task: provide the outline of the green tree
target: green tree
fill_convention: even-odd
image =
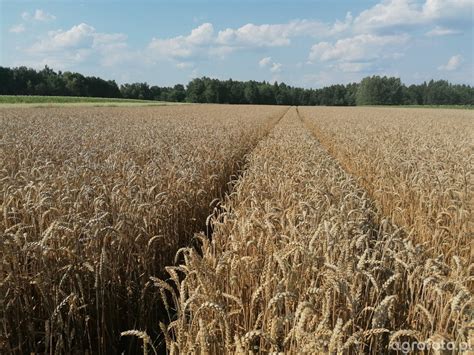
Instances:
[[[402,103],[403,95],[403,89],[400,78],[373,76],[364,78],[359,85],[356,95],[356,101],[357,105],[398,105]]]
[[[204,77],[191,80],[186,88],[180,84],[170,87],[151,86],[147,83],[124,84],[119,87],[115,81],[94,77],[85,76],[79,73],[55,71],[47,66],[38,71],[26,67],[10,68],[0,67],[0,95],[55,95],[74,96],[119,97],[150,100],[245,104],[315,105],[398,105],[402,104],[433,105],[474,105],[474,88],[468,85],[452,84],[445,80],[432,81],[416,85],[404,86],[399,78],[375,76],[364,78],[360,84],[333,85],[318,89],[306,89],[294,87],[281,83],[274,83],[251,81],[242,82],[230,79],[226,81]]]
[[[188,83],[186,91],[186,97],[187,95],[186,101],[191,102],[200,103],[205,102],[205,98],[204,93],[205,89],[205,85],[202,79],[199,78],[195,78]]]

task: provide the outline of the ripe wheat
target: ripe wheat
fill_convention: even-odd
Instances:
[[[94,353],[116,353],[127,348],[126,338],[120,338],[120,332],[129,329],[149,330],[149,336],[156,340],[156,324],[165,318],[160,312],[159,298],[154,295],[155,283],[149,277],[165,275],[164,267],[172,264],[177,248],[190,245],[193,234],[203,229],[205,219],[213,210],[215,200],[223,196],[233,175],[237,174],[245,156],[284,112],[282,107],[195,106],[147,108],[15,109],[0,111],[0,223],[2,266],[0,283],[1,305],[1,352],[28,353],[68,353],[88,351]]]
[[[468,343],[473,337],[472,181],[472,119],[467,111],[406,110],[361,108],[291,108],[280,121],[286,107],[197,105],[177,107],[135,108],[0,110],[0,222],[2,263],[0,286],[2,320],[0,349],[12,353],[38,352],[53,353],[137,351],[126,339],[142,347],[144,353],[153,353],[165,342],[168,353],[386,353],[399,341]]]
[[[210,219],[214,233],[211,241],[204,239],[199,252],[192,248],[183,249],[184,263],[177,268],[185,270],[180,281],[172,280],[181,294],[170,307],[177,309],[177,316],[164,333],[170,353],[246,353],[250,351],[265,353],[386,353],[393,342],[406,340],[427,341],[440,337],[456,343],[468,341],[473,299],[468,286],[472,279],[468,260],[458,257],[452,260],[435,257],[424,245],[414,242],[409,234],[381,213],[362,187],[363,181],[348,174],[314,137],[293,108],[275,128],[266,140],[260,142],[249,158],[246,170],[233,192],[223,203],[222,210]]]

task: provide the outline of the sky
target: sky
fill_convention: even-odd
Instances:
[[[47,65],[55,70],[73,71],[115,80],[119,83],[145,81],[152,85],[168,86],[180,83],[186,84],[191,78],[205,76],[221,79],[281,81],[294,86],[317,88],[333,84],[355,82],[368,75],[386,75],[400,77],[405,84],[418,83],[432,79],[445,79],[455,83],[474,84],[473,0],[290,0],[165,1],[137,0],[51,1],[43,0],[27,1],[0,0],[0,65],[9,67],[26,66],[40,69]]]

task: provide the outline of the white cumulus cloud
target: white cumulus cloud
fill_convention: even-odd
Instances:
[[[282,64],[280,63],[273,63],[270,69],[270,70],[272,73],[276,73],[281,72]]]
[[[199,45],[208,43],[211,41],[213,37],[214,31],[213,25],[210,23],[205,23],[192,30],[190,35],[185,39],[191,44]]]
[[[398,45],[406,43],[409,39],[409,35],[393,35],[381,36],[370,34],[363,34],[352,37],[341,39],[334,43],[326,42],[321,42],[312,46],[309,59],[313,61],[339,61],[343,62],[362,61],[367,61],[376,59],[384,56],[386,47]]]
[[[170,59],[188,58],[194,55],[213,42],[214,29],[212,24],[208,23],[204,23],[191,31],[189,35],[163,39],[159,38],[153,38],[149,44],[148,47],[154,55]]]
[[[421,2],[413,0],[384,0],[368,9],[361,12],[354,20],[354,27],[357,32],[364,32],[392,28],[398,29],[405,26],[422,25],[431,23],[437,20],[472,16],[472,9],[474,5],[474,0],[428,0]]]
[[[271,62],[272,58],[270,57],[266,57],[262,58],[259,62],[259,66],[263,68],[264,67],[268,66]]]
[[[22,24],[17,24],[19,25],[15,25],[9,28],[9,32],[17,34],[22,33],[26,31],[26,27]]]
[[[421,8],[418,4],[411,0],[385,0],[370,8],[363,11],[355,18],[354,23],[356,29],[360,31],[364,31],[393,26],[417,24],[422,20],[421,13]]]
[[[51,52],[64,49],[79,47],[86,47],[92,45],[96,31],[93,27],[83,23],[77,25],[66,31],[61,30],[48,32],[47,37],[37,42],[30,48],[30,52]]]
[[[268,68],[271,73],[277,73],[281,72],[282,66],[282,64],[280,63],[274,62],[271,57],[263,57],[258,63],[261,68]]]
[[[432,37],[444,36],[451,35],[459,34],[461,33],[460,31],[448,28],[445,28],[440,26],[436,26],[431,30],[426,33],[427,36]]]
[[[237,28],[227,28],[216,32],[211,23],[205,23],[193,29],[190,34],[167,38],[153,38],[147,47],[158,58],[164,58],[177,60],[199,56],[217,57],[222,58],[235,51],[258,48],[279,47],[291,45],[291,38],[304,36],[317,37],[340,32],[347,28],[349,21],[353,21],[349,13],[344,22],[337,22],[333,25],[328,25],[318,21],[302,20],[294,20],[280,24],[255,24],[249,23]]]
[[[291,44],[291,39],[295,37],[307,36],[316,37],[331,35],[345,30],[348,26],[346,22],[337,22],[332,26],[319,21],[309,20],[293,20],[289,22],[281,24],[262,24],[258,25],[250,23],[244,25],[236,29],[229,28],[219,31],[217,37],[217,43],[224,45],[238,47],[276,47],[287,46]],[[346,21],[352,21],[349,13]]]
[[[34,13],[24,12],[21,15],[22,19],[26,21],[29,21],[34,20],[32,21],[47,22],[52,21],[56,19],[56,16],[53,15],[41,9],[36,9]]]
[[[461,65],[463,63],[464,59],[461,55],[455,55],[451,57],[445,65],[442,65],[438,67],[439,70],[446,71],[454,71],[458,69]]]
[[[50,62],[59,68],[65,68],[71,65],[83,62],[93,56],[98,56],[100,63],[105,66],[113,65],[130,56],[127,50],[126,35],[118,33],[103,33],[97,32],[95,28],[85,23],[81,23],[72,27],[68,30],[49,31],[46,36],[36,42],[23,51],[30,57],[30,62],[35,59],[39,59],[43,62]]]
[[[35,20],[45,22],[55,20],[56,18],[55,16],[40,9],[37,9],[34,14],[33,17]]]
[[[433,20],[444,18],[450,18],[464,16],[472,18],[472,13],[474,5],[474,0],[426,0],[423,6],[422,10],[422,14],[425,18]]]
[[[288,33],[285,33],[284,28],[280,25],[271,25],[267,24],[261,25],[255,25],[249,23],[237,29],[232,29],[228,28],[218,32],[217,43],[230,46],[241,46],[262,47],[285,46],[290,45],[290,40],[288,37]]]

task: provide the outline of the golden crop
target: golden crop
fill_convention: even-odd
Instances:
[[[150,328],[163,318],[159,313],[159,297],[155,296],[150,276],[164,276],[164,266],[172,264],[175,252],[180,246],[188,245],[194,233],[203,230],[206,219],[213,209],[213,201],[223,196],[233,175],[237,173],[246,154],[287,109],[279,107],[196,106],[152,108],[14,109],[0,111],[0,198],[1,212],[0,223],[2,264],[0,289],[1,299],[1,343],[6,352],[26,353],[55,351],[62,353],[85,351],[114,353],[119,352],[120,331],[137,327]]]
[[[444,254],[448,256],[457,255],[467,258],[474,257],[472,245],[473,219],[472,215],[473,201],[474,123],[472,111],[468,110],[403,109],[379,108],[364,109],[358,108],[301,108],[301,113],[318,133],[318,137],[331,152],[343,165],[347,171],[361,178],[361,184],[378,204],[379,209],[410,233],[412,239],[423,245],[435,255]]]
[[[467,342],[472,321],[472,261],[462,256],[434,257],[430,248],[418,243],[403,229],[391,223],[390,217],[380,213],[362,186],[363,179],[349,175],[311,133],[313,128],[292,109],[266,139],[260,143],[251,155],[245,172],[231,195],[224,202],[223,211],[212,219],[213,232],[212,241],[203,236],[201,253],[190,247],[180,251],[185,261],[182,265],[169,268],[171,279],[167,285],[157,284],[164,292],[170,293],[178,317],[164,329],[168,349],[173,353],[246,353],[253,351],[264,353],[386,353],[395,342],[416,341],[439,345],[442,341]],[[184,278],[177,278],[178,271],[185,274]],[[318,117],[318,109],[309,112]]]
[[[257,106],[192,105],[179,107],[0,110],[0,181],[2,270],[0,281],[3,347],[7,352],[108,353],[136,350],[136,344],[124,341],[136,339],[148,354],[165,343],[169,353],[221,354],[226,353],[388,353],[391,346],[402,341],[416,341],[434,345],[449,341],[459,346],[473,338],[472,179],[472,120],[469,111],[355,108],[289,108]]]

